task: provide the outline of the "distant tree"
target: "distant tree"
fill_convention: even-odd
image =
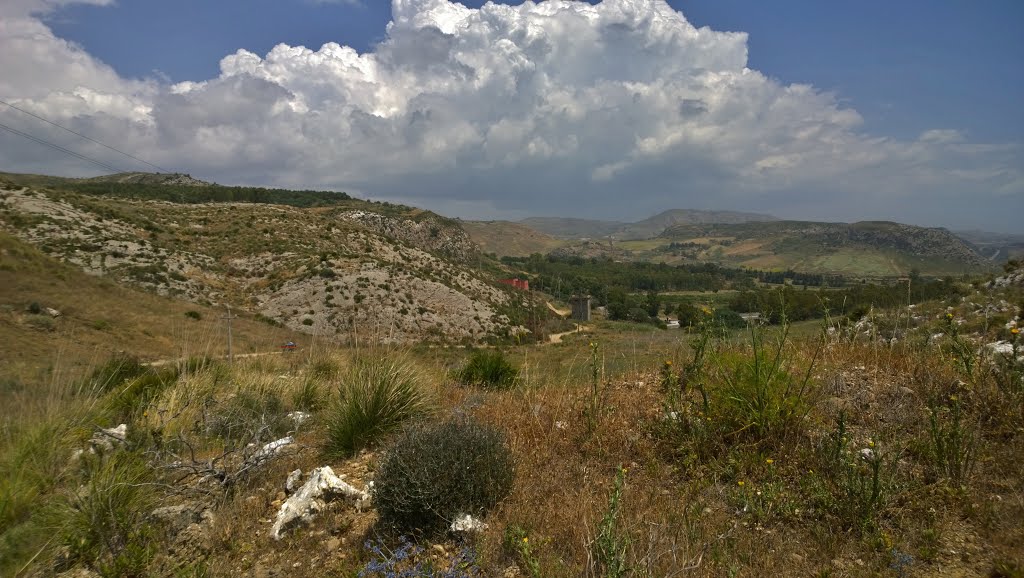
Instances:
[[[696,326],[699,322],[701,313],[697,307],[688,302],[682,302],[675,308],[675,313],[679,321],[680,327],[685,327]]]
[[[660,301],[658,293],[652,290],[647,292],[645,301],[645,305],[647,312],[650,317],[657,317],[660,307]]]

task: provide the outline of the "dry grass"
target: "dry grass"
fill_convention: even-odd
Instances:
[[[735,436],[725,427],[679,433],[666,412],[664,361],[682,368],[691,358],[690,342],[680,332],[624,333],[609,326],[558,345],[516,348],[510,354],[524,376],[512,391],[490,391],[458,384],[452,376],[468,352],[456,349],[401,350],[427,375],[424,384],[439,405],[438,419],[466,413],[505,430],[518,472],[512,493],[486,519],[488,530],[470,542],[486,575],[499,575],[514,563],[526,575],[534,567],[540,577],[600,576],[596,542],[618,471],[626,468],[618,516],[611,527],[626,545],[623,558],[627,576],[818,575],[847,576],[984,575],[1019,564],[1024,541],[1023,405],[998,387],[991,374],[981,370],[968,388],[955,360],[908,339],[896,345],[831,338],[822,348],[819,336],[808,330],[787,345],[794,375],[810,369],[813,392],[806,417],[779,438]],[[266,533],[283,496],[281,484],[289,471],[328,464],[358,487],[372,479],[380,456],[374,450],[325,461],[318,450],[326,442],[322,410],[313,410],[312,420],[297,429],[295,450],[209,497],[217,518],[210,530],[209,556],[195,563],[211,575],[283,572],[293,576],[352,575],[368,560],[361,544],[378,533],[373,512],[362,514],[338,502],[309,526],[277,543]],[[152,433],[141,444],[189,438],[201,461],[221,456],[228,442],[200,426],[242,396],[276,400],[278,414],[302,408],[295,402],[311,380],[330,393],[357,352],[326,347],[310,355],[278,355],[239,360],[232,369],[221,363],[180,377],[148,405],[133,429]],[[959,395],[978,441],[976,468],[960,483],[952,483],[936,465],[929,446],[928,405],[948,404],[951,395]],[[89,434],[89,424],[105,425],[106,398],[73,399],[56,387],[34,401],[49,423],[76,412],[83,416],[50,456],[60,456]],[[751,352],[748,339],[740,335],[717,344],[707,362],[704,383],[714,404],[728,389],[724,375]],[[866,503],[854,484],[871,479],[865,449],[880,457],[880,499]],[[845,462],[833,463],[826,453],[842,413]],[[688,419],[698,417],[699,395],[689,388],[675,409]],[[168,576],[180,562],[161,549],[150,570]],[[591,339],[598,340],[599,404],[593,404]],[[460,547],[455,541],[442,540],[446,555],[429,548],[425,556],[440,563]],[[2,455],[15,457],[21,441],[12,433]],[[724,424],[727,407],[708,414]],[[173,491],[160,497],[167,504],[182,498]],[[529,549],[518,546],[509,537],[528,538]],[[183,482],[191,491],[203,488],[193,478]],[[53,488],[39,487],[36,499],[43,499]],[[9,431],[27,431],[22,421]],[[41,556],[41,569],[53,558]]]

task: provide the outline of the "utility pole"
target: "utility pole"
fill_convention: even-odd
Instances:
[[[227,343],[229,364],[233,366],[232,332],[232,319],[238,318],[231,313],[230,306],[227,306],[227,314],[221,318],[227,320]]]

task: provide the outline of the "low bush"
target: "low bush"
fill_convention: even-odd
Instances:
[[[424,386],[425,377],[410,360],[400,355],[380,355],[356,360],[341,380],[338,400],[326,412],[327,437],[324,454],[331,457],[349,457],[392,431],[407,420],[427,413],[429,408],[428,398]]]
[[[375,479],[374,498],[381,523],[396,530],[432,533],[446,528],[456,517],[467,514],[479,518],[511,492],[514,475],[513,461],[502,431],[466,418],[439,423],[425,424],[408,429],[385,455]]]
[[[505,389],[513,386],[518,376],[518,370],[512,365],[501,351],[497,350],[475,350],[458,374],[458,378],[461,382],[493,389]]]

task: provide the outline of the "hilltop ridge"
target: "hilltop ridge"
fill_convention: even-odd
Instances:
[[[89,273],[164,295],[213,306],[233,305],[297,331],[346,340],[357,340],[359,332],[371,332],[382,342],[498,339],[522,331],[517,322],[522,297],[511,289],[493,282],[494,272],[479,269],[478,248],[456,221],[420,209],[354,199],[339,193],[191,185],[177,177],[148,179],[143,175],[114,175],[109,182],[48,179],[49,186],[25,185],[0,174],[0,228],[56,258],[75,265]]]

